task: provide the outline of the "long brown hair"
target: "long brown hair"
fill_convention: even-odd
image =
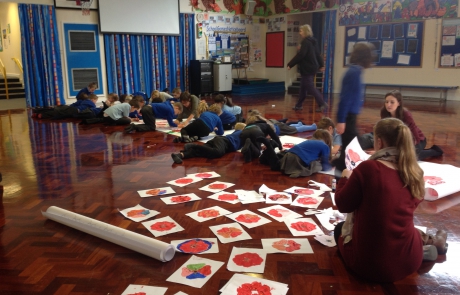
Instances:
[[[350,64],[354,64],[362,66],[364,68],[369,68],[375,60],[376,55],[374,51],[375,51],[375,47],[370,43],[358,43],[354,45],[353,50],[350,56]]]
[[[398,166],[399,174],[403,182],[409,189],[413,197],[419,199],[423,199],[425,194],[425,186],[423,176],[423,171],[418,164],[411,131],[401,120],[394,118],[386,118],[379,121],[374,128],[375,137],[381,139],[389,147],[395,147],[399,152],[399,157],[397,165]]]
[[[397,90],[393,90],[385,94],[385,100],[388,96],[392,96],[396,98],[399,104],[399,105],[395,112],[395,118],[399,119],[403,121],[404,121],[404,115],[403,98],[401,93]],[[385,101],[383,106],[380,112],[381,119],[391,117],[391,113],[387,111],[385,105]]]
[[[317,129],[314,133],[312,137],[315,139],[321,140],[328,146],[330,151],[332,150],[332,137],[330,133],[325,129]],[[331,151],[329,154],[329,159],[331,159],[332,155]]]

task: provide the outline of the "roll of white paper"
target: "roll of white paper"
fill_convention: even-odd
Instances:
[[[51,206],[44,212],[41,213],[49,219],[81,231],[124,247],[164,262],[169,261],[174,257],[175,251],[173,246],[164,242],[121,228],[75,213],[69,211],[55,206]]]

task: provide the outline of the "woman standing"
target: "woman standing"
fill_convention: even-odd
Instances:
[[[324,68],[324,62],[316,45],[316,41],[313,37],[313,34],[310,25],[302,25],[300,29],[299,33],[302,38],[300,49],[296,55],[287,65],[288,70],[298,64],[301,75],[299,98],[293,110],[302,110],[302,104],[308,94],[313,95],[319,107],[316,111],[321,113],[329,107],[324,101],[322,95],[314,85],[314,77],[318,70]]]

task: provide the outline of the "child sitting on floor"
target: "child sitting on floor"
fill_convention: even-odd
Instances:
[[[179,152],[181,153],[172,153],[171,156],[173,160],[176,164],[181,164],[184,158],[185,159],[197,157],[201,157],[211,159],[219,158],[227,153],[234,152],[240,149],[242,145],[241,146],[240,136],[241,130],[245,127],[245,123],[237,123],[235,126],[235,131],[231,134],[224,136],[217,136],[206,142],[204,145],[192,143],[188,143],[184,145],[184,149]]]
[[[219,116],[222,111],[220,105],[214,104],[209,107],[209,110],[202,113],[199,118],[195,120],[187,126],[181,129],[181,137],[175,138],[174,142],[182,142],[187,143],[199,140],[199,138],[207,136],[213,131],[218,135],[223,135],[224,133],[222,123]]]
[[[342,142],[341,135],[337,133],[336,128],[335,130],[335,125],[331,118],[327,117],[323,117],[317,124],[318,129],[323,129],[327,131],[331,134],[332,138],[332,141],[331,156],[337,156],[339,151],[340,151],[342,144]]]
[[[214,102],[220,104],[222,108],[223,111],[227,111],[235,116],[237,122],[242,122],[244,121],[243,117],[242,108],[239,106],[233,104],[232,99],[221,94],[215,95]]]
[[[259,159],[260,163],[265,165],[269,165],[272,171],[280,171],[288,175],[292,178],[296,178],[300,176],[308,176],[321,170],[326,171],[331,169],[330,160],[330,151],[332,140],[332,136],[325,130],[319,129],[313,134],[313,138],[296,145],[286,152],[276,154],[268,139],[264,137],[257,138],[258,142],[263,143],[266,147]]]

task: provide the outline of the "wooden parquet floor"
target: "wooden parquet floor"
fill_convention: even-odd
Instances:
[[[260,227],[245,229],[254,239],[226,244],[219,243],[219,253],[202,256],[225,263],[203,288],[198,289],[165,281],[191,256],[179,253],[169,262],[164,263],[81,232],[42,217],[41,212],[53,205],[153,238],[144,226],[124,218],[118,211],[138,204],[162,213],[156,217],[170,216],[186,230],[157,238],[162,241],[201,237],[214,237],[208,226],[232,222],[227,217],[220,217],[201,224],[183,214],[216,205],[233,212],[248,209],[255,212],[266,205],[259,203],[245,205],[224,203],[205,198],[211,194],[197,189],[215,180],[210,179],[181,188],[173,187],[177,193],[196,193],[203,200],[170,206],[166,205],[157,197],[141,198],[136,191],[165,186],[166,182],[195,172],[214,171],[222,176],[219,180],[235,183],[234,189],[257,190],[263,183],[274,189],[283,190],[292,186],[306,186],[309,179],[330,184],[332,176],[318,174],[304,178],[292,179],[255,162],[245,164],[240,153],[228,154],[219,159],[211,160],[198,158],[187,160],[181,165],[174,164],[169,154],[179,151],[183,144],[172,144],[173,136],[158,132],[122,134],[123,127],[96,125],[79,125],[76,120],[52,121],[30,119],[30,109],[0,111],[0,170],[2,174],[0,212],[0,294],[73,294],[121,294],[129,284],[139,284],[168,287],[167,295],[182,291],[188,294],[219,294],[218,290],[234,275],[225,268],[233,247],[261,248],[261,238],[292,237],[285,225],[275,221]],[[289,284],[289,295],[312,294],[332,295],[341,294],[460,294],[460,205],[460,192],[435,202],[423,202],[418,208],[414,223],[428,227],[429,233],[441,228],[449,232],[449,250],[446,256],[440,256],[435,263],[424,263],[419,271],[400,281],[390,284],[378,284],[364,281],[347,270],[335,248],[329,248],[308,237],[315,254],[294,255],[268,254],[264,273],[252,275]],[[437,144],[446,151],[443,157],[431,161],[460,166],[460,137],[459,124],[460,102],[449,101],[444,104],[422,101],[406,101],[405,105],[411,110],[415,120],[428,138],[428,145]],[[245,114],[251,109],[258,108],[267,118],[299,120],[308,123],[318,121],[322,114],[311,112],[311,101],[306,101],[302,113],[291,110],[297,97],[272,95],[268,96],[234,97],[235,103],[242,106]],[[383,99],[368,98],[358,121],[361,132],[369,132],[378,118]],[[335,119],[337,97],[330,97],[331,106],[328,115]],[[327,208],[333,206],[328,194],[319,208]],[[302,214],[306,209],[298,207],[289,208]],[[312,133],[300,133],[299,137],[309,137]]]

